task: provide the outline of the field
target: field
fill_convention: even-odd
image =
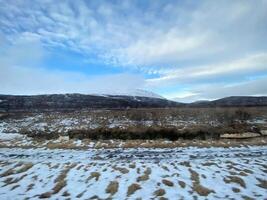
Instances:
[[[186,148],[158,149],[129,149],[89,150],[59,150],[37,149],[1,149],[0,160],[1,167],[0,174],[0,199],[37,199],[41,198],[58,199],[105,199],[109,198],[120,199],[207,199],[265,199],[267,194],[266,176],[267,170],[267,147],[211,148]]]
[[[15,113],[1,113],[0,125],[0,199],[7,199],[150,199],[267,199],[267,146],[266,132],[267,128],[267,108],[261,108],[190,108],[110,110],[86,110],[71,112]]]

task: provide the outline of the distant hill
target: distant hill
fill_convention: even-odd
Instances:
[[[162,98],[138,96],[114,95],[95,95],[73,94],[54,94],[52,95],[0,95],[0,111],[4,112],[11,111],[35,111],[56,110],[54,111],[63,110],[90,109],[91,108],[121,109],[130,108],[155,108],[174,107],[184,105],[184,104],[179,103]]]
[[[220,107],[263,106],[267,106],[267,97],[236,96],[224,98],[212,101],[199,101],[192,103],[187,104],[171,101],[163,98],[159,98],[155,95],[151,97],[140,96],[118,95],[95,95],[73,94],[54,94],[50,95],[0,95],[0,112],[9,112],[46,111],[58,111],[84,109],[116,109],[139,108],[159,108],[182,107]]]
[[[227,97],[220,99],[212,101],[203,101],[187,104],[187,106],[192,107],[232,107],[251,106],[267,106],[267,97],[265,96],[260,97],[246,96],[230,96],[232,97]]]

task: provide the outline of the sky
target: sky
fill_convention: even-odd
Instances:
[[[166,98],[182,102],[190,102],[200,100],[210,100],[230,96],[252,95],[257,96],[267,95],[267,0],[205,0],[199,1],[191,0],[125,0],[121,1],[87,0],[0,0],[0,94],[41,94],[64,93],[106,94],[111,93],[123,94],[130,93],[138,89],[154,92]]]

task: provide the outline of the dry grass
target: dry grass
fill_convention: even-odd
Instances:
[[[242,195],[242,199],[245,200],[254,200],[256,199],[245,195]]]
[[[68,191],[64,191],[62,195],[62,196],[66,197],[71,195],[70,194]]]
[[[232,190],[234,193],[239,193],[240,191],[240,189],[238,188],[233,187]]]
[[[39,196],[40,199],[49,198],[53,195],[52,194],[51,192],[46,192],[44,193],[43,193],[40,195]]]
[[[113,169],[118,171],[123,174],[125,174],[129,173],[129,170],[126,168],[113,166]]]
[[[149,179],[149,175],[150,175],[152,171],[151,168],[147,168],[144,172],[144,174],[143,175],[138,177],[137,180],[137,182],[144,181],[148,180]]]
[[[262,179],[258,178],[256,179],[260,182],[256,185],[262,188],[267,189],[267,180]]]
[[[106,189],[106,193],[111,193],[109,194],[114,195],[116,193],[117,193],[119,187],[119,183],[116,181],[111,181],[107,187]]]
[[[179,164],[187,167],[191,167],[190,162],[188,161],[183,161],[185,162],[180,162]]]
[[[32,183],[28,185],[26,192],[27,192],[33,189],[33,188],[35,184],[33,183]]]
[[[137,177],[137,182],[145,181],[149,179],[149,175],[145,174],[144,175]]]
[[[12,184],[17,183],[21,180],[26,176],[28,175],[26,174],[23,175],[18,178],[8,178],[4,180],[5,185],[4,186]]]
[[[164,189],[159,189],[155,191],[154,194],[156,196],[162,196],[166,194],[164,193],[166,193]]]
[[[211,193],[214,193],[214,191],[201,185],[200,183],[199,174],[190,168],[189,171],[191,174],[191,178],[193,185],[192,187],[193,191],[197,192],[200,196],[207,196]]]
[[[9,176],[15,174],[15,173],[14,169],[9,169],[7,170],[1,174],[0,173],[0,177],[4,177]]]
[[[131,184],[128,188],[127,192],[127,196],[129,196],[136,192],[136,191],[141,189],[141,186],[139,184],[135,183]]]
[[[15,174],[17,174],[25,172],[30,169],[33,165],[32,163],[27,163],[21,164],[23,163],[19,163],[15,166],[13,166],[15,167],[11,169],[11,168],[7,170],[1,174],[0,173],[0,177],[5,177]],[[18,167],[22,167],[18,169],[15,168]]]
[[[174,185],[175,184],[171,181],[166,179],[163,179],[162,182],[163,184],[169,186],[169,187],[173,187]]]
[[[61,191],[61,189],[65,187],[67,183],[66,184],[66,179],[67,175],[70,170],[70,169],[74,168],[77,164],[73,164],[68,166],[63,170],[62,170],[58,177],[56,178],[54,182],[55,182],[55,185],[52,190],[53,192],[51,193],[56,194],[60,191]]]
[[[237,176],[226,176],[228,177],[223,179],[225,183],[229,184],[230,183],[235,183],[240,185],[241,187],[246,188],[246,185],[243,179]]]
[[[134,169],[136,167],[135,163],[131,163],[133,164],[129,164],[129,168]]]
[[[186,183],[182,181],[178,181],[178,185],[179,184],[181,188],[185,188],[186,187]]]
[[[84,191],[80,193],[75,197],[77,198],[81,198],[86,191],[85,189]]]
[[[27,171],[34,166],[33,165],[32,163],[25,163],[21,168],[16,171],[16,173],[22,173]]]
[[[98,172],[91,172],[90,176],[89,176],[88,180],[95,178],[96,181],[98,181],[101,174]]]
[[[201,164],[203,165],[201,166],[214,166],[219,167],[217,163],[211,162],[206,162]]]

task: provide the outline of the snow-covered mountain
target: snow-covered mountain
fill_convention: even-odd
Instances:
[[[118,95],[113,93],[111,94],[100,95],[100,94],[89,95],[81,94],[71,94],[31,95],[0,95],[0,111],[6,112],[13,111],[22,111],[22,112],[31,110],[35,111],[52,110],[65,110],[88,109],[100,109],[104,108],[109,109],[139,108],[153,108],[172,107],[176,107],[182,104],[165,99],[162,97],[153,93],[148,92],[139,90],[134,93],[126,93]]]
[[[102,96],[126,96],[143,97],[153,98],[166,99],[162,96],[160,96],[160,95],[153,92],[141,89],[137,89],[133,90],[124,91],[116,92],[106,92],[101,94],[95,93],[91,95]]]

